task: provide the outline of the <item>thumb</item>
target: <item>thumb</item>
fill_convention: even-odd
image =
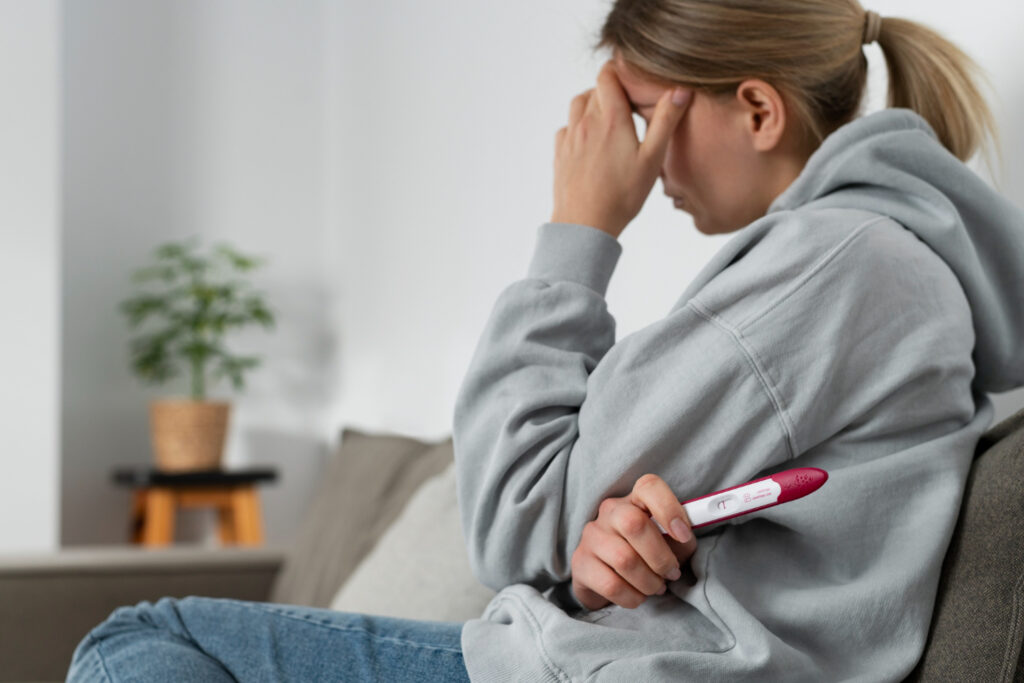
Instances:
[[[640,155],[650,163],[656,165],[656,169],[660,167],[673,132],[687,109],[693,97],[693,89],[678,87],[665,90],[657,103],[651,124],[648,129],[640,148]]]

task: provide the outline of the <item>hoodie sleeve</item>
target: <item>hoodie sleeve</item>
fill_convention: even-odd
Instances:
[[[592,227],[565,223],[541,224],[527,277],[508,286],[499,294],[455,400],[453,439],[459,508],[472,569],[480,582],[496,591],[515,583],[527,583],[541,590],[570,579],[570,561],[586,523],[596,518],[598,505],[605,497],[626,495],[639,477],[650,471],[664,478],[681,501],[738,483],[793,456],[788,433],[767,379],[733,328],[694,299],[665,318],[615,343],[615,321],[604,297],[622,248],[618,240]]]

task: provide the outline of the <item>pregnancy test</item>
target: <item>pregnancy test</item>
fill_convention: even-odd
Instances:
[[[691,522],[691,528],[695,529],[800,498],[820,488],[828,478],[827,471],[813,467],[802,467],[787,470],[684,502],[683,506]],[[655,520],[657,527],[664,533],[669,533]]]

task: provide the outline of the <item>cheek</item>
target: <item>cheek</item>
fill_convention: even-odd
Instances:
[[[668,180],[668,187],[673,190],[686,192],[692,184],[691,158],[692,150],[686,142],[685,137],[680,130],[677,130],[671,139],[667,148],[665,160],[662,169]]]
[[[684,118],[674,132],[669,144],[663,169],[667,177],[665,183],[668,189],[684,195],[691,208],[706,204],[713,185],[714,162],[716,155],[714,136],[709,134],[706,129],[702,129],[693,118]]]
[[[700,134],[689,137],[690,146],[687,152],[688,166],[687,170],[690,175],[690,185],[696,195],[695,199],[711,211],[720,212],[728,207],[735,198],[737,189],[744,184],[749,169],[726,132],[709,125]]]

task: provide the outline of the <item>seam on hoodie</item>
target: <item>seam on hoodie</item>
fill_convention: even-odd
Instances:
[[[537,618],[521,598],[514,595],[506,594],[498,596],[487,609],[487,613],[493,613],[493,608],[504,602],[517,602],[520,608],[518,611],[526,617],[527,623],[534,635],[536,644],[541,656],[542,663],[549,673],[566,683],[571,683],[572,679],[552,661],[544,646],[541,629]]]
[[[728,635],[732,640],[732,644],[725,648],[717,651],[711,651],[715,654],[722,654],[730,651],[736,647],[738,641],[735,635],[728,626],[726,622],[715,609],[708,594],[708,586],[709,582],[707,578],[710,576],[710,568],[711,558],[717,549],[721,541],[723,534],[717,534],[714,545],[705,557],[703,592],[705,601]]]
[[[694,297],[686,305],[691,308],[700,316],[717,327],[728,335],[737,345],[759,381],[774,409],[783,430],[790,460],[795,458],[799,450],[795,442],[794,430],[785,409],[776,391],[765,375],[755,351],[748,345],[740,332]]]
[[[1021,593],[1024,586],[1024,571],[1018,577],[1013,593],[1014,597],[1011,612],[1010,627],[1007,631],[1007,643],[1004,651],[1000,677],[1000,681],[1011,681],[1015,672],[1015,668],[1020,654],[1020,647],[1014,636],[1019,633],[1022,616]]]
[[[737,329],[741,330],[748,327],[782,303],[799,290],[806,284],[868,227],[876,223],[891,219],[887,216],[876,216],[859,225],[807,271],[800,276],[792,286],[782,292],[759,312],[751,315],[736,324]]]

